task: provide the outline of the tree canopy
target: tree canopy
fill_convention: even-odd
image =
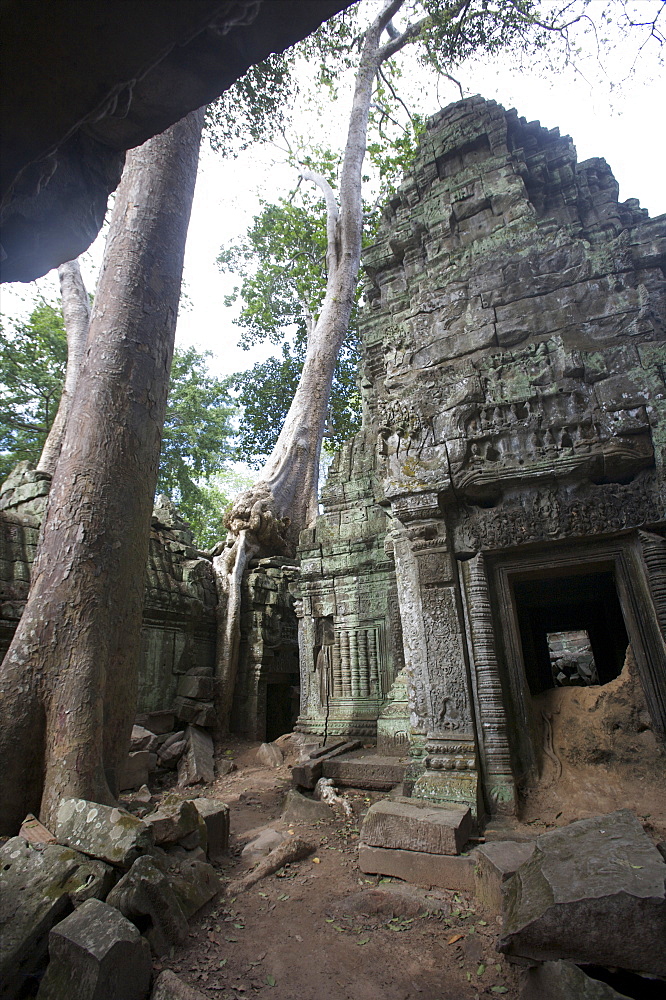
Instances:
[[[27,322],[0,325],[0,481],[4,481],[16,463],[23,460],[37,462],[57,411],[64,380],[67,361],[67,342],[61,309],[41,298],[36,304]]]
[[[245,485],[243,477],[224,471],[234,452],[234,433],[233,420],[237,407],[229,391],[229,378],[219,378],[210,372],[208,362],[212,352],[200,352],[191,347],[174,351],[160,459],[158,491],[166,494],[177,503],[184,518],[190,522],[200,545],[211,545],[219,537],[221,516],[235,490]],[[7,324],[0,329],[0,481],[4,480],[17,462],[26,460],[37,463],[57,410],[65,376],[67,345],[61,308],[42,299],[35,306],[27,322]]]

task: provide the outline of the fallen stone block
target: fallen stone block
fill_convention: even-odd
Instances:
[[[439,805],[416,799],[400,798],[376,802],[368,809],[362,826],[360,836],[365,845],[435,854],[458,855],[468,841],[472,828],[471,810],[465,806]]]
[[[60,804],[57,817],[55,833],[60,843],[123,868],[129,868],[139,855],[149,852],[153,845],[152,831],[145,823],[125,810],[79,799],[63,799]]]
[[[501,913],[503,905],[503,886],[507,879],[526,861],[531,857],[534,849],[534,842],[497,841],[481,845],[476,850],[475,881],[475,893],[482,905],[497,913]]]
[[[506,883],[503,928],[498,947],[506,954],[532,960],[547,961],[563,958],[572,962],[614,966],[647,975],[666,976],[666,866],[661,856],[644,832],[635,815],[628,810],[621,810],[608,815],[582,820],[542,835],[536,841],[534,853]]]
[[[203,994],[186,983],[170,970],[164,970],[157,978],[151,994],[150,1000],[206,1000]]]
[[[155,752],[159,745],[159,741],[158,736],[143,726],[134,725],[131,734],[130,748],[131,752],[146,751]]]
[[[152,858],[144,856],[135,861],[130,871],[123,876],[107,897],[107,903],[117,909],[128,919],[144,932],[154,953],[161,956],[173,946],[183,943],[188,933],[187,921],[168,876],[160,869]]]
[[[179,696],[174,700],[174,709],[179,720],[200,726],[211,727],[215,726],[217,717],[213,703],[209,702],[200,701]]]
[[[246,865],[251,866],[255,864],[262,858],[266,856],[285,841],[287,835],[272,828],[267,828],[243,847],[241,854],[241,859]]]
[[[178,731],[168,734],[163,741],[158,752],[158,756],[173,744],[180,742],[185,742],[185,730],[178,730]]]
[[[0,985],[0,998],[19,996],[23,982],[45,961],[48,934],[51,928],[89,895],[105,896],[113,882],[113,872],[109,866],[62,845],[32,845],[21,837],[15,837],[6,842],[0,850]]]
[[[405,773],[405,766],[394,757],[380,757],[374,754],[355,756],[345,751],[345,755],[322,758],[322,775],[333,779],[335,785],[382,791],[387,791],[402,783]]]
[[[182,787],[200,783],[211,783],[214,779],[214,749],[213,740],[210,734],[196,726],[191,725],[186,728],[186,737],[187,745],[178,765],[178,782]]]
[[[318,746],[308,751],[308,758],[314,760],[320,758],[325,755],[333,753],[337,751],[344,752],[343,748],[347,746],[347,741],[343,739],[338,739],[327,743],[323,746]]]
[[[331,807],[324,802],[308,798],[300,793],[295,789],[291,789],[287,792],[281,818],[286,823],[301,823],[312,824],[320,822],[329,822],[335,817]]]
[[[212,861],[220,860],[225,856],[229,845],[229,830],[230,824],[229,807],[226,803],[215,799],[201,797],[193,800],[194,805],[204,821],[207,832],[207,848],[208,856]]]
[[[179,864],[180,874],[170,875],[170,882],[183,912],[188,919],[222,890],[222,884],[213,867],[205,861],[183,859]]]
[[[32,844],[43,844],[56,843],[57,841],[54,835],[32,814],[27,814],[22,824],[18,835]]]
[[[160,735],[167,734],[173,731],[175,723],[175,717],[173,712],[161,711],[154,712],[137,715],[135,723],[144,727],[156,735]]]
[[[262,743],[257,752],[257,758],[258,762],[266,766],[275,768],[281,766],[284,761],[284,756],[281,750],[272,743]]]
[[[361,745],[360,741],[352,741],[343,743],[330,749],[326,748],[326,752],[317,758],[307,760],[292,767],[292,780],[294,784],[306,788],[313,789],[318,781],[322,776],[324,763],[330,759],[343,753],[358,749]]]
[[[121,790],[129,790],[137,788],[148,782],[150,773],[157,768],[157,754],[146,750],[135,752],[130,752],[120,772],[118,782]]]
[[[56,926],[49,935],[49,965],[37,995],[38,1000],[144,1000],[149,992],[151,973],[151,962],[149,945],[136,928],[115,908],[95,899],[90,899]]]
[[[158,755],[158,760],[159,764],[166,768],[173,769],[177,767],[180,760],[187,747],[185,739],[170,744],[166,749],[161,749]]]
[[[188,800],[167,801],[162,802],[158,809],[144,818],[144,822],[152,830],[155,844],[161,845],[178,843],[183,837],[198,830],[200,817],[198,812],[193,802]]]
[[[180,677],[178,685],[178,696],[182,698],[186,698],[204,701],[210,701],[214,698],[215,681],[212,676],[188,675],[184,675]]]
[[[576,965],[565,961],[541,963],[527,970],[525,984],[520,996],[520,1000],[630,1000],[627,996],[619,993],[610,985],[590,977]]]
[[[458,890],[471,891],[474,887],[474,856],[436,855],[422,852],[391,849],[371,846],[361,843],[359,847],[359,866],[362,872],[400,878],[407,882],[424,887],[434,887]]]

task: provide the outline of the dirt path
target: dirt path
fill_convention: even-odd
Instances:
[[[482,912],[471,897],[441,890],[429,892],[392,880],[364,875],[358,868],[356,857],[360,821],[375,795],[358,791],[349,794],[355,812],[351,821],[334,815],[329,823],[287,825],[279,820],[283,797],[290,784],[290,760],[276,770],[258,765],[255,744],[232,741],[222,748],[222,756],[233,759],[237,769],[208,787],[204,793],[227,801],[231,808],[231,849],[228,861],[218,867],[223,879],[235,879],[248,870],[239,857],[243,845],[265,826],[296,834],[317,845],[312,857],[277,872],[235,898],[221,897],[195,917],[191,926],[191,943],[155,965],[157,969],[170,968],[208,997],[234,1000],[256,996],[272,1000],[471,1000],[484,997],[518,998],[519,972],[498,955],[494,947],[498,926],[494,916]]]

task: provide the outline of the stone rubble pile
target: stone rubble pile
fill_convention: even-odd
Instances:
[[[165,796],[157,809],[149,812],[149,795],[141,818],[120,807],[112,807],[79,799],[62,799],[53,836],[31,816],[22,828],[21,835],[8,840],[0,850],[0,1000],[14,1000],[36,987],[49,955],[47,970],[39,984],[38,1000],[144,1000],[149,996],[152,971],[151,954],[162,955],[186,939],[189,919],[221,890],[221,884],[209,860],[219,860],[229,848],[229,808],[224,802],[209,798],[186,798],[182,792]],[[181,996],[167,980],[154,995],[165,998]],[[150,734],[134,734],[149,743]]]

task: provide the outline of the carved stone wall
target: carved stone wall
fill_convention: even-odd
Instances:
[[[159,496],[153,512],[142,633],[142,664],[140,673],[138,711],[142,713],[173,708],[180,719],[204,725],[213,725],[212,685],[215,657],[215,619],[216,593],[211,561],[201,556],[196,548],[191,531],[167,499]],[[6,652],[23,609],[29,588],[30,574],[51,479],[31,469],[28,463],[21,463],[5,482],[0,499],[0,658]]]
[[[411,712],[414,793],[430,798],[461,799],[481,808],[512,808],[514,785],[531,768],[513,734],[516,726],[528,731],[523,656],[519,634],[514,647],[503,639],[504,626],[515,619],[511,584],[525,552],[534,574],[581,572],[599,556],[607,573],[618,578],[619,600],[658,730],[666,725],[666,648],[663,644],[663,541],[666,525],[666,216],[651,220],[635,199],[618,203],[618,187],[604,159],[578,162],[572,140],[478,97],[455,103],[430,120],[413,169],[388,206],[377,242],[365,251],[367,305],[362,317],[364,426],[333,469],[316,529],[303,539],[305,672],[316,678],[316,619],[330,615],[335,635],[342,634],[347,610],[376,581],[397,593]],[[303,723],[320,726],[325,712],[312,698],[304,704]],[[354,517],[358,533],[344,546],[343,568],[336,561],[344,524]],[[510,555],[504,591],[495,587],[495,569]],[[363,694],[345,705],[369,722]],[[635,612],[636,595],[646,595],[643,624]],[[394,567],[380,562],[384,541],[394,556]],[[570,554],[556,571],[557,554],[565,544]],[[349,556],[360,553],[352,576]]]
[[[376,736],[379,711],[388,702],[395,677],[403,665],[400,616],[393,563],[383,544],[388,516],[375,500],[373,472],[376,462],[373,439],[360,434],[340,451],[333,462],[322,497],[325,513],[318,517],[316,527],[301,533],[300,550],[301,563],[296,608],[300,621],[301,711],[297,728],[302,732],[367,738]],[[404,740],[396,736],[397,745],[404,745]]]
[[[292,729],[297,711],[289,702],[299,681],[297,621],[289,588],[298,577],[298,568],[282,558],[260,559],[249,572],[243,586],[241,621],[241,644],[232,718],[232,730],[253,739],[272,739]]]

